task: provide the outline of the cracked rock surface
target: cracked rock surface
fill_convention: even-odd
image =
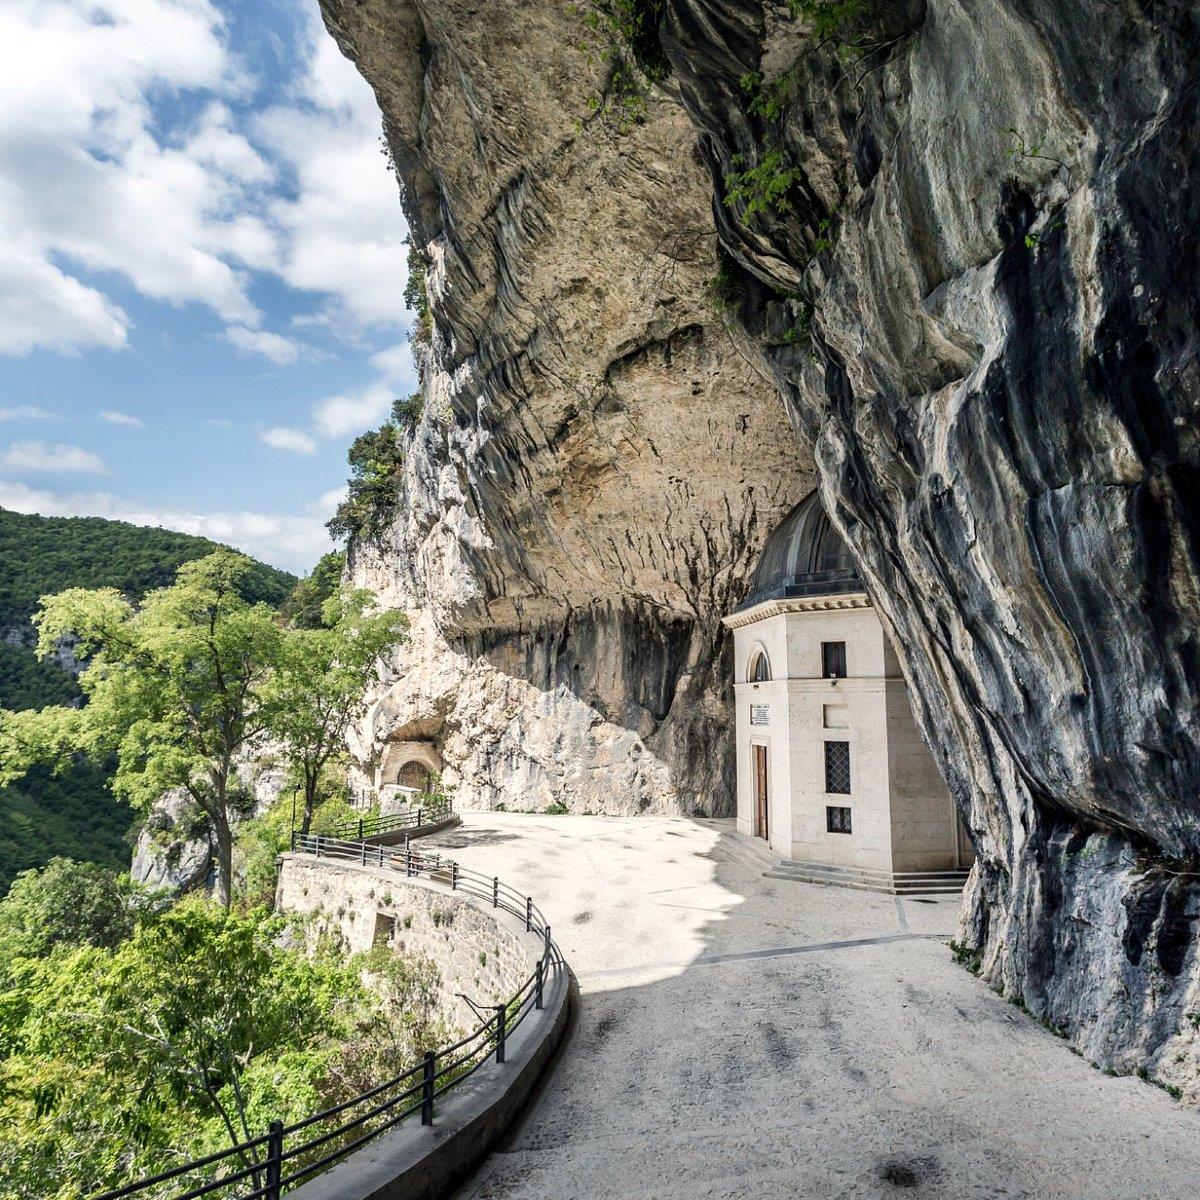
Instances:
[[[579,48],[580,20],[566,5],[444,0],[419,4],[326,0],[328,28],[376,89],[415,241],[429,258],[434,337],[425,361],[426,413],[408,449],[403,510],[380,544],[354,547],[352,576],[413,614],[412,639],[397,657],[362,729],[358,753],[369,760],[388,739],[436,741],[462,801],[521,808],[561,804],[583,812],[731,811],[733,787],[729,648],[719,620],[739,599],[761,541],[811,483],[811,458],[798,442],[778,390],[705,293],[716,266],[708,180],[678,96],[656,91],[641,123],[623,135],[587,118],[586,99],[604,89],[604,67]]]

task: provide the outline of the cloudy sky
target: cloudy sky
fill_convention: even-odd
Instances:
[[[345,450],[354,435],[382,421],[393,397],[414,391],[415,379],[406,341],[404,224],[395,181],[380,150],[380,119],[371,93],[320,25],[315,0],[4,0],[0,5],[0,506],[49,515],[104,515],[206,534],[293,570],[306,570],[329,545],[323,526],[346,479]]]

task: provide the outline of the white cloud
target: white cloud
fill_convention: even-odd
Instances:
[[[260,440],[273,448],[304,454],[313,454],[316,449],[316,443],[313,438],[299,430],[283,427],[274,427],[263,431],[259,435]]]
[[[373,354],[370,359],[371,364],[387,378],[401,378],[416,386],[417,377],[410,346],[407,341],[402,341]]]
[[[0,407],[0,421],[17,420],[50,419],[55,415],[38,406],[26,405],[11,407]]]
[[[0,466],[19,472],[84,473],[106,474],[105,462],[99,455],[79,447],[62,444],[49,444],[39,441],[20,441],[12,444],[0,457]]]
[[[130,317],[105,291],[104,274],[119,274],[143,296],[176,305],[199,303],[242,330],[240,346],[284,364],[297,356],[279,334],[249,346],[247,336],[262,320],[249,292],[250,271],[271,272],[291,287],[315,294],[324,324],[341,336],[354,337],[366,326],[403,325],[404,227],[395,182],[384,169],[378,143],[380,119],[370,90],[320,26],[314,4],[307,31],[309,61],[286,102],[250,117],[239,106],[254,90],[230,50],[222,12],[211,0],[5,0],[0,6],[0,258],[0,353],[23,354],[40,347],[68,354],[88,347],[123,348],[129,339]],[[188,129],[163,119],[164,103],[180,97],[204,102]]]
[[[295,197],[275,197],[270,208],[272,220],[282,235],[282,253],[276,271],[292,287],[329,294],[327,323],[339,333],[378,323],[398,325],[404,321],[403,293],[407,261],[406,234],[395,179],[385,170],[380,143],[380,116],[373,94],[324,29],[314,10],[308,21],[309,65],[296,87],[297,103],[277,106],[260,114],[254,125],[255,140],[286,162],[298,185]]]
[[[179,509],[150,507],[127,502],[106,492],[62,494],[0,479],[0,506],[14,511],[52,516],[101,516],[136,524],[164,527],[230,544],[260,559],[298,573],[310,570],[318,559],[334,546],[323,524],[331,509],[311,505],[309,516],[243,511],[202,513]]]
[[[143,427],[144,423],[140,418],[115,410],[101,410],[99,415],[102,420],[115,425],[126,427]]]
[[[316,511],[332,515],[337,506],[345,500],[348,494],[348,487],[344,485],[321,494],[315,504]]]
[[[17,236],[0,242],[0,354],[24,354],[39,347],[71,354],[88,345],[117,349],[126,345],[129,322],[123,310],[92,287],[88,287],[39,256],[38,250],[21,246]],[[5,207],[0,199],[0,221],[6,220]]]
[[[293,363],[298,359],[305,348],[303,343],[269,331],[249,329],[236,325],[225,330],[224,338],[244,354],[258,354],[274,363],[282,365]]]
[[[321,433],[326,437],[335,438],[362,431],[380,424],[389,413],[394,396],[394,391],[383,383],[370,386],[357,392],[331,397],[319,403],[313,410],[313,419]]]

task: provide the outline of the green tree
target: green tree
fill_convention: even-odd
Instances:
[[[40,869],[23,871],[17,876],[4,900],[0,902],[0,941],[5,959],[44,956],[56,945],[113,947],[132,934],[138,914],[155,908],[156,901],[151,893],[135,885],[126,873],[57,856]]]
[[[428,960],[402,957],[386,946],[346,959],[329,943],[260,910],[228,911],[197,895],[164,912],[141,915],[134,935],[112,948],[61,942],[40,958],[17,958],[0,1005],[0,1196],[76,1200],[262,1134],[272,1119],[293,1121],[346,1099],[412,1065],[423,1048],[453,1036],[435,1018],[440,977]],[[180,1177],[175,1190],[199,1185],[228,1169],[220,1166]],[[331,1126],[314,1126],[314,1137]]]
[[[327,600],[322,610],[323,627],[316,629],[289,629],[282,632],[275,669],[267,687],[270,707],[269,729],[304,788],[303,833],[309,832],[324,769],[345,747],[347,727],[363,710],[366,689],[376,671],[379,657],[403,639],[408,622],[404,614],[392,609],[372,613],[370,592],[344,590]]]
[[[282,609],[283,615],[296,627],[308,629],[320,628],[322,624],[322,609],[325,602],[338,591],[345,562],[345,554],[340,551],[331,551],[323,556],[310,573],[297,581]]]
[[[217,900],[228,907],[232,880],[232,815],[235,758],[263,734],[269,721],[264,689],[282,637],[275,614],[267,605],[244,600],[238,586],[253,563],[234,551],[221,550],[181,566],[172,585],[148,593],[138,609],[114,589],[70,589],[45,599],[35,621],[39,635],[38,653],[46,657],[61,639],[71,637],[91,663],[79,679],[88,703],[81,709],[58,707],[4,714],[0,727],[0,784],[14,781],[38,760],[63,765],[77,752],[93,758],[117,754],[113,790],[143,812],[168,790],[183,787],[209,820],[216,848]]]
[[[348,461],[351,471],[346,498],[340,503],[333,518],[326,524],[335,539],[371,538],[378,536],[395,514],[401,494],[404,463],[403,431],[394,421],[388,421],[378,429],[365,432],[354,440],[348,451]]]
[[[18,959],[0,1014],[0,1039],[7,1056],[0,1100],[0,1194],[74,1197],[120,1183],[187,1158],[221,1149],[262,1132],[270,1118],[296,1118],[320,1107],[333,1039],[345,1035],[340,1006],[365,1003],[359,973],[348,961],[278,945],[282,923],[261,913],[230,913],[202,897],[191,897],[137,928],[133,936],[112,949],[61,946],[43,959]]]

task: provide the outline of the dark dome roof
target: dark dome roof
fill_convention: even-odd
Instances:
[[[845,544],[833,529],[820,503],[817,491],[813,491],[794,508],[768,538],[752,577],[748,594],[738,610],[745,609],[768,599],[861,591],[865,590]]]

